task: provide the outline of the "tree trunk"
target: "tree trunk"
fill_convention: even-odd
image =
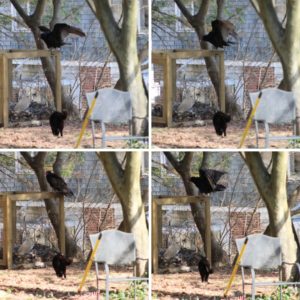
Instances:
[[[261,155],[257,152],[245,152],[245,161],[248,166],[254,181],[261,196],[267,207],[269,218],[269,227],[268,232],[271,236],[280,237],[283,257],[283,262],[288,263],[283,265],[283,277],[286,281],[291,275],[292,264],[296,262],[297,258],[297,245],[293,233],[290,209],[288,205],[288,200],[286,187],[287,163],[288,156],[287,152],[272,152],[273,163],[271,173],[268,172],[266,167],[263,162]]]
[[[88,4],[98,20],[100,24],[110,48],[114,55],[117,61],[123,89],[131,93],[133,110],[133,133],[136,135],[145,135],[148,130],[148,121],[147,117],[148,111],[148,100],[146,96],[142,78],[140,62],[139,63],[137,44],[137,27],[138,5],[138,0],[133,0],[123,1],[123,14],[122,27],[120,28],[114,17],[108,0],[99,1],[95,0],[86,0]]]
[[[164,153],[169,161],[181,177],[183,181],[184,187],[185,185],[186,194],[190,196],[194,196],[198,194],[198,191],[190,180],[191,175],[190,173],[191,165],[193,157],[193,152],[186,152],[183,159],[179,161],[169,152],[164,152]],[[194,203],[190,204],[193,218],[201,236],[202,240],[205,246],[205,216],[203,212],[203,205]],[[213,232],[211,232],[212,250],[212,262],[214,266],[218,262],[222,261],[223,255],[223,250],[221,246],[217,241],[215,237]],[[203,159],[204,162],[207,162],[208,153],[205,153]]]
[[[126,155],[126,162],[125,169],[123,169],[119,161],[115,152],[101,152],[97,154],[101,161],[114,190],[118,197],[121,203],[123,214],[122,230],[133,233],[136,241],[137,255],[137,276],[142,276],[145,272],[148,259],[148,232],[145,215],[145,210],[142,198],[140,182],[141,158],[141,152],[128,152]]]
[[[48,152],[39,152],[33,157],[31,157],[29,152],[20,152],[30,167],[32,168],[36,175],[40,186],[41,191],[49,191],[44,168],[45,158]],[[57,201],[52,199],[47,199],[49,200],[44,200],[45,205],[48,216],[55,231],[57,238],[59,235],[59,215]],[[66,256],[70,257],[74,257],[77,252],[77,247],[76,243],[68,231],[67,227],[65,227]]]
[[[300,41],[300,31],[298,30],[300,26],[300,1],[294,0],[286,1],[286,24],[284,28],[283,25],[279,20],[275,9],[273,1],[265,1],[251,0],[251,3],[262,20],[274,48],[281,61],[284,77],[279,87],[285,90],[293,91],[296,97],[296,134],[300,135],[300,59],[299,55],[300,49],[300,44],[296,41]]]

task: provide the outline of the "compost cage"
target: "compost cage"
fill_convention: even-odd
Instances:
[[[196,264],[199,259],[198,257],[192,258],[193,251],[198,253],[201,248],[204,255],[204,244],[195,225],[192,215],[189,208],[189,204],[194,203],[201,203],[204,205],[205,221],[205,252],[208,259],[211,263],[211,237],[210,224],[211,220],[210,211],[210,199],[206,196],[203,195],[199,196],[155,196],[152,200],[152,258],[153,272],[157,274],[159,267],[163,268],[164,263],[172,263],[175,257],[182,249],[187,250],[186,252],[192,259],[186,263]],[[184,253],[179,254],[179,259],[183,259]]]
[[[180,50],[162,51],[154,50],[152,56],[152,60],[154,73],[152,83],[152,88],[154,99],[152,99],[152,119],[154,124],[163,125],[170,127],[176,122],[194,120],[198,118],[204,119],[210,118],[214,110],[218,107],[219,110],[225,111],[225,86],[224,63],[224,52],[221,50]],[[219,100],[213,88],[202,60],[205,57],[217,57],[220,75],[218,95],[219,93]]]
[[[61,94],[61,55],[59,51],[55,50],[9,50],[0,52],[0,123],[4,128],[17,123],[22,126],[31,125],[41,125],[42,120],[48,120],[49,116],[53,110],[61,111],[62,107]],[[55,78],[51,78],[55,84],[54,98],[41,64],[40,58],[48,58],[54,61],[55,71]]]
[[[65,228],[64,197],[61,193],[55,192],[2,192],[0,195],[0,265],[10,269],[14,266],[23,265],[29,267],[33,267],[37,266],[39,262],[48,260],[53,257],[54,253],[53,247],[65,255]],[[46,210],[44,200],[48,201],[51,199],[56,200],[59,214],[58,220],[59,228],[59,232],[58,241],[50,223]]]

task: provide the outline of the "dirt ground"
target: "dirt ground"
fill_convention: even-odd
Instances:
[[[48,122],[44,121],[42,126],[28,127],[20,127],[0,128],[0,148],[31,148],[56,149],[61,148],[70,149],[74,149],[76,143],[81,129],[81,122],[69,121],[65,122],[64,136],[58,138],[53,136]],[[90,125],[89,125],[83,137],[81,144],[79,148],[93,148],[92,141],[92,134]],[[123,126],[115,126],[107,130],[109,135],[128,135],[128,129]],[[126,141],[114,141],[112,142],[107,142],[107,148],[128,148],[128,145]],[[96,148],[101,148],[101,140],[97,139],[96,142]],[[98,127],[97,133],[97,137],[100,137],[100,130]]]
[[[215,271],[209,278],[209,283],[202,283],[198,272],[194,272],[175,274],[157,274],[152,276],[152,293],[153,299],[168,300],[215,300],[224,299],[223,295],[231,274],[231,269],[225,268]],[[228,300],[242,300],[242,289],[241,276],[238,272],[228,295]],[[257,276],[257,281],[267,281],[278,280],[277,273],[265,273]],[[276,288],[274,287],[259,287],[257,290],[257,295],[260,294],[271,295]],[[296,295],[288,299],[293,300],[299,299],[299,295]],[[247,286],[246,293],[250,295],[250,286]],[[249,274],[247,279],[251,280]]]
[[[80,295],[77,291],[84,272],[84,266],[80,267],[79,265],[71,265],[67,270],[67,279],[57,278],[51,266],[41,269],[15,270],[0,270],[0,299],[7,300],[23,300],[42,299],[79,300],[96,299],[96,279],[94,270],[94,266],[88,276],[85,284]],[[127,283],[111,283],[111,291],[121,290],[125,290],[129,284]],[[112,276],[121,277],[132,275],[131,273],[124,271],[116,271],[112,272]],[[101,282],[101,288],[100,299],[104,299],[104,282]]]
[[[227,136],[223,138],[216,135],[212,122],[210,120],[206,126],[188,127],[180,127],[166,128],[152,127],[152,144],[154,148],[190,148],[213,149],[234,149],[238,148],[241,140],[242,134],[247,123],[242,121],[236,122],[230,122],[227,129]],[[271,126],[270,132],[274,135],[284,136],[285,135],[291,135],[292,131],[291,126]],[[243,148],[256,148],[255,130],[253,125],[252,126],[245,141]],[[288,141],[272,141],[270,144],[270,148],[296,148]],[[259,147],[264,148],[264,141],[261,139]]]

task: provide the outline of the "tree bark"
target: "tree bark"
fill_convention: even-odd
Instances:
[[[288,263],[283,265],[283,277],[286,281],[291,275],[292,264],[296,262],[297,258],[297,245],[293,233],[290,209],[288,205],[288,199],[286,187],[287,175],[287,159],[288,157],[287,152],[272,152],[273,165],[270,174],[268,171],[259,152],[245,152],[245,161],[248,167],[259,192],[267,207],[269,218],[269,227],[267,232],[272,236],[280,238],[281,242],[283,258],[283,262]]]
[[[124,170],[115,152],[101,152],[97,154],[102,163],[113,188],[119,199],[121,204],[123,213],[122,230],[126,232],[132,232],[135,236],[137,252],[137,275],[140,276],[144,274],[146,270],[146,266],[148,258],[148,232],[145,215],[145,210],[142,197],[140,182],[141,158],[141,152],[128,152],[126,155],[126,162]]]
[[[36,174],[41,191],[49,191],[49,190],[46,178],[45,173],[44,165],[47,152],[38,152],[34,157],[30,156],[30,152],[21,152],[21,154],[24,158],[28,164],[33,170]],[[59,213],[58,208],[57,201],[52,199],[44,200],[45,205],[48,216],[54,229],[57,237],[59,237]],[[66,256],[70,257],[74,257],[77,252],[77,247],[76,243],[68,231],[67,227],[65,227]]]
[[[193,157],[193,152],[186,152],[182,160],[178,161],[171,152],[163,152],[169,161],[181,177],[186,191],[186,194],[190,196],[194,196],[198,194],[198,191],[190,180],[191,175],[190,173],[191,165]],[[205,216],[203,212],[203,205],[199,204],[193,204],[190,204],[193,218],[201,236],[202,240],[205,245]],[[222,261],[223,255],[223,250],[221,246],[217,241],[212,231],[211,233],[212,249],[212,262],[214,266],[218,262]],[[203,158],[203,162],[207,162],[207,158]],[[207,152],[204,156],[208,156]]]
[[[287,14],[285,29],[279,20],[272,0],[259,1],[257,0],[251,0],[251,3],[262,20],[265,28],[269,36],[273,46],[280,59],[282,65],[284,78],[279,86],[279,88],[289,91],[293,91],[296,97],[296,134],[300,135],[300,59],[299,55],[300,49],[300,44],[296,41],[300,41],[300,32],[298,29],[300,26],[300,2],[297,0],[286,1],[286,16]]]
[[[133,133],[137,135],[145,135],[148,130],[148,100],[146,96],[141,72],[141,68],[138,56],[137,41],[137,27],[138,1],[134,0],[122,1],[123,5],[123,19],[121,29],[115,20],[108,0],[99,1],[95,0],[86,0],[92,11],[98,19],[110,48],[114,55],[117,61],[123,90],[129,91],[132,97],[133,115]]]
[[[33,35],[36,45],[37,49],[43,50],[48,48],[43,42],[40,37],[40,31],[38,27],[41,25],[41,19],[44,12],[46,4],[46,0],[41,0],[37,1],[36,7],[34,13],[31,15],[27,15],[27,14],[20,4],[18,0],[10,0],[13,5],[20,16],[21,16],[25,23],[30,29]],[[42,57],[41,60],[43,70],[52,92],[53,98],[55,97],[55,82],[56,72],[55,68],[54,63],[50,58],[46,57]],[[53,0],[53,15],[50,23],[50,27],[53,27],[55,23],[57,23],[59,12],[61,5],[61,0]],[[69,96],[66,96],[64,92],[62,85],[61,87],[62,103],[64,108],[65,108],[69,111],[73,111],[73,105]]]

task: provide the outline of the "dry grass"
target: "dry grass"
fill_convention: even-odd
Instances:
[[[189,299],[193,300],[218,299],[222,299],[224,292],[229,280],[232,270],[228,268],[221,268],[209,276],[209,283],[202,283],[198,272],[194,272],[175,274],[159,274],[153,275],[152,282],[152,289],[153,299],[169,300],[170,299],[176,300],[177,299],[185,300]],[[238,273],[228,295],[230,299],[242,300],[241,296],[242,294],[242,288],[241,275]],[[279,279],[275,273],[265,273],[258,276],[258,281],[270,281]],[[276,288],[274,287],[263,287],[257,288],[257,294],[263,294],[271,295]],[[247,286],[246,293],[250,294],[250,286]],[[300,298],[291,298],[289,300]]]
[[[84,272],[84,266],[72,265],[67,269],[67,279],[57,278],[51,266],[41,269],[17,270],[0,270],[0,299],[11,300],[23,300],[42,299],[79,300],[96,299],[96,279],[94,270],[91,270],[84,286],[81,295],[77,291]],[[114,291],[119,290],[124,290],[129,287],[129,283],[112,283],[110,290]],[[132,275],[132,273],[126,272],[128,271],[123,269],[121,270],[112,272],[112,276],[116,276],[119,277]],[[104,282],[101,282],[101,295],[100,299],[104,299],[104,290],[103,292]]]
[[[186,127],[166,128],[152,127],[152,144],[154,147],[165,148],[184,148],[219,149],[237,149],[240,143],[241,139],[246,123],[244,122],[230,122],[227,131],[227,136],[224,138],[216,135],[214,128],[210,121],[206,126],[194,127]],[[287,135],[291,135],[293,129],[289,126],[271,126],[271,134],[282,136]],[[252,126],[245,141],[244,148],[256,148],[256,143],[254,127]],[[280,142],[276,141],[271,143],[271,148],[286,148],[291,146],[288,141]],[[260,147],[264,148],[264,141],[260,141]]]
[[[64,136],[58,138],[53,136],[49,125],[47,121],[45,121],[42,126],[30,127],[5,128],[0,128],[0,148],[31,148],[54,149],[64,148],[67,149],[74,149],[76,143],[81,129],[81,122],[68,121],[65,123]],[[88,126],[79,148],[92,148],[92,135],[90,126]],[[122,126],[116,126],[108,131],[108,135],[128,135],[128,131],[126,127]],[[116,141],[112,142],[107,142],[107,148],[128,148],[126,141]],[[101,145],[101,141],[99,139],[95,142],[98,149]],[[97,136],[100,137],[100,128],[97,132]]]

